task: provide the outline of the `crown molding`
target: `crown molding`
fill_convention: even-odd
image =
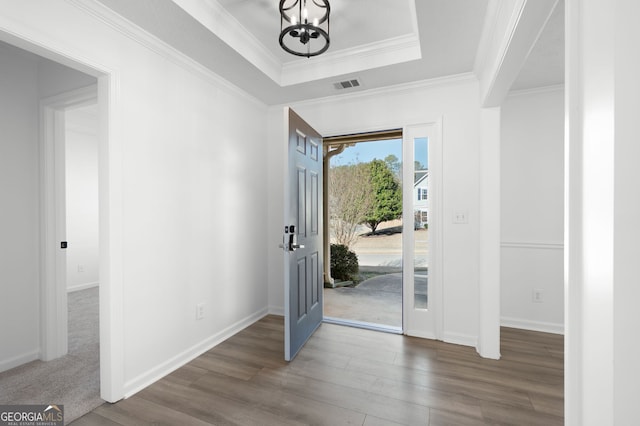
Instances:
[[[70,4],[94,17],[108,26],[142,46],[208,82],[239,96],[261,107],[266,107],[266,104],[237,86],[232,84],[201,64],[115,12],[96,0],[65,0]]]
[[[335,95],[278,105],[273,105],[270,107],[281,107],[290,105],[295,106],[305,106],[326,104],[330,104],[340,100],[349,100],[361,98],[383,96],[390,93],[413,92],[420,90],[470,82],[477,82],[477,78],[473,72],[470,72],[453,75],[399,84],[355,92]]]
[[[275,82],[280,84],[282,67],[278,58],[270,52],[264,44],[249,31],[245,30],[240,22],[215,0],[171,0],[178,6],[204,26]]]
[[[292,61],[283,63],[258,39],[249,31],[216,0],[171,0],[178,6],[226,43],[258,69],[282,87],[313,81],[414,60],[421,59],[421,52],[415,4],[411,2],[412,24],[411,33],[401,36],[334,52],[329,52],[317,57],[296,59]]]
[[[286,86],[358,72],[365,70],[421,59],[422,58],[417,13],[414,1],[409,2],[411,17],[411,32],[405,35],[334,52],[329,52],[309,60],[300,59],[283,64],[282,71],[281,86]]]
[[[562,91],[564,91],[565,86],[562,82],[562,84],[551,85],[519,90],[510,91],[507,96],[509,98],[531,95],[547,93]]]
[[[489,56],[491,47],[494,43],[494,40],[497,35],[498,18],[500,15],[503,3],[498,0],[489,0],[484,20],[483,28],[475,58],[473,68],[476,75],[482,75],[487,65],[487,61]]]
[[[334,52],[326,53],[320,56],[309,59],[300,59],[283,64],[282,71],[281,85],[286,86],[313,81],[385,66],[414,60],[421,59],[420,41],[417,33],[410,34]]]

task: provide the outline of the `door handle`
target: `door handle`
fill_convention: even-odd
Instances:
[[[304,248],[305,246],[297,243],[297,235],[295,232],[295,228],[295,225],[285,226],[285,233],[283,236],[283,242],[277,246],[287,252],[292,252],[300,248]],[[286,239],[287,234],[289,237],[287,241],[287,237]]]
[[[289,235],[289,251],[295,251],[295,250],[300,248],[304,248],[304,245],[300,244],[297,243],[297,235],[292,233],[292,234]]]

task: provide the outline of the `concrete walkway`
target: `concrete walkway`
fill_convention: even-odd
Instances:
[[[361,236],[352,246],[352,250],[357,254],[361,272],[381,274],[361,282],[357,287],[324,288],[324,315],[328,317],[366,322],[395,327],[402,327],[402,276],[401,272],[402,262],[402,220],[395,220],[380,224],[378,235]],[[428,229],[415,230],[414,236],[415,242],[414,267],[421,269],[415,272],[415,306],[419,308],[427,308],[427,283]],[[360,232],[364,235],[368,228],[361,226]]]
[[[402,327],[402,274],[397,272],[378,276],[367,279],[355,287],[324,288],[324,315],[329,317],[366,322],[397,327]],[[427,299],[427,272],[419,272],[415,277],[415,302],[417,307],[426,307]]]

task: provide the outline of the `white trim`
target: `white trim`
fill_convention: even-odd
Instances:
[[[281,80],[282,66],[280,60],[257,38],[251,32],[246,30],[239,21],[215,0],[171,0],[178,6],[227,44],[253,65],[279,85]]]
[[[497,107],[502,103],[519,72],[544,29],[548,20],[556,6],[558,0],[539,0],[533,1],[518,0],[509,2],[502,2],[500,6],[490,5],[487,13],[494,13],[493,17],[485,16],[485,25],[490,23],[492,28],[485,28],[474,64],[474,68],[480,79],[480,99],[482,107]]]
[[[257,98],[221,77],[217,74],[160,39],[144,30],[115,12],[96,0],[65,0],[92,16],[98,19],[108,26],[142,46],[179,66],[185,70],[220,88],[225,89],[230,93],[241,97],[262,107],[268,106]]]
[[[565,86],[564,84],[557,84],[553,85],[545,86],[540,87],[525,89],[511,91],[507,94],[507,98],[512,98],[521,96],[525,96],[557,92],[564,92]]]
[[[428,138],[430,193],[428,201],[430,238],[429,247],[429,284],[428,289],[429,309],[414,309],[415,275],[414,271],[415,233],[413,226],[406,229],[402,239],[403,267],[403,327],[406,334],[419,337],[441,339],[443,335],[444,313],[444,286],[443,273],[444,269],[442,251],[444,246],[443,241],[443,179],[442,117],[429,123],[403,126],[403,163],[413,165],[403,170],[403,182],[413,182],[415,175],[414,167],[415,139],[424,137]],[[404,185],[403,190],[403,222],[414,224],[414,185]]]
[[[268,314],[271,315],[281,316],[284,317],[284,307],[280,306],[269,306],[268,309]]]
[[[501,317],[501,327],[506,327],[520,329],[564,335],[564,325],[561,323],[554,323],[521,319],[510,317]]]
[[[467,346],[476,347],[478,342],[478,340],[476,336],[461,333],[449,332],[445,331],[442,340],[447,343],[449,343]]]
[[[500,9],[504,6],[504,2],[496,0],[490,0],[485,15],[483,25],[483,29],[478,46],[474,61],[474,65],[473,69],[475,74],[479,76],[483,73],[487,65],[487,60],[489,59],[490,49],[496,36],[496,29],[498,26],[498,16],[500,16]]]
[[[99,282],[88,282],[90,283],[77,284],[79,285],[72,286],[67,288],[67,293],[70,293],[88,289],[91,288],[97,287],[99,286]]]
[[[395,64],[421,59],[420,41],[417,32],[369,44],[325,54],[311,59],[300,59],[282,64],[282,75],[279,83],[282,87],[344,75]]]
[[[66,222],[64,184],[65,175],[64,164],[64,140],[65,136],[64,113],[66,109],[95,103],[97,99],[97,85],[90,86],[70,91],[54,96],[42,99],[40,103],[40,139],[39,143],[40,157],[40,195],[41,203],[40,214],[41,228],[40,237],[41,245],[40,278],[41,316],[40,351],[42,360],[47,361],[63,356],[67,353],[67,311],[66,252],[59,248],[60,242],[66,239]]]
[[[124,388],[124,397],[128,398],[191,361],[239,332],[263,318],[269,313],[266,308],[244,318],[186,350],[180,353],[131,380],[125,383]]]
[[[40,351],[38,349],[18,355],[9,359],[0,361],[0,373],[22,365],[35,360],[39,359],[40,355]]]
[[[370,97],[375,97],[384,96],[388,94],[400,94],[404,92],[411,93],[421,89],[441,87],[454,84],[477,81],[476,75],[470,72],[453,75],[393,85],[372,89],[364,90],[356,92],[339,94],[334,94],[324,97],[294,102],[278,105],[274,105],[274,107],[283,107],[291,105],[295,107],[310,106],[320,106],[323,104],[331,104],[341,100],[349,100]],[[398,126],[392,127],[386,127],[378,124],[375,130],[394,128],[398,128]],[[334,132],[336,135],[345,133]]]
[[[124,248],[123,193],[124,189],[123,176],[123,151],[124,139],[122,135],[123,112],[120,103],[120,74],[118,70],[103,68],[104,74],[98,78],[98,107],[100,132],[98,157],[99,185],[99,206],[100,210],[99,225],[99,251],[100,255],[99,274],[100,285],[99,289],[100,321],[100,380],[101,398],[109,402],[115,402],[123,397],[125,372],[124,361]]]
[[[438,340],[436,335],[435,333],[427,332],[423,331],[425,330],[405,329],[404,334],[411,337],[415,337],[434,340]]]
[[[410,32],[404,35],[347,49],[327,53],[318,57],[291,60],[283,63],[280,57],[271,51],[222,6],[215,0],[171,0],[178,6],[236,51],[245,59],[280,86],[286,86],[328,78],[359,71],[421,59],[421,52],[416,10],[414,2],[410,2],[411,24]]]
[[[554,250],[564,250],[564,243],[552,242],[510,242],[502,241],[500,244],[501,248],[531,249]]]
[[[323,323],[346,326],[351,327],[364,329],[368,330],[388,333],[393,334],[404,334],[401,327],[387,325],[355,320],[344,319],[333,317],[327,316],[323,316]]]
[[[479,198],[478,221],[479,225],[478,256],[479,267],[478,272],[478,342],[477,351],[483,358],[500,359],[500,277],[501,259],[500,236],[500,196],[500,127],[501,111],[499,107],[493,108],[481,108],[480,113],[481,130],[480,139]]]

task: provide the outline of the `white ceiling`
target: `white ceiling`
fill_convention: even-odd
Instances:
[[[331,8],[331,52],[339,51],[403,36],[412,34],[417,27],[415,19],[415,2],[411,0],[335,0],[330,2]],[[277,37],[280,31],[280,24],[278,6],[278,0],[216,0],[243,28],[252,33],[262,46],[282,62],[289,62],[300,59],[283,51],[279,46]],[[178,5],[183,3],[179,0],[175,0]]]
[[[564,1],[560,0],[549,19],[543,31],[523,67],[517,79],[512,86],[512,90],[523,90],[560,84],[564,83]]]
[[[287,54],[278,45],[280,22],[276,0],[98,0],[113,10],[239,87],[268,104],[281,104],[344,93],[336,90],[333,84],[341,80],[358,78],[363,86],[348,91],[365,90],[473,72],[474,65],[489,0],[331,0],[331,47],[322,56],[306,59]],[[554,12],[513,87],[518,90],[562,83],[564,75],[563,34],[563,9],[560,5]]]

